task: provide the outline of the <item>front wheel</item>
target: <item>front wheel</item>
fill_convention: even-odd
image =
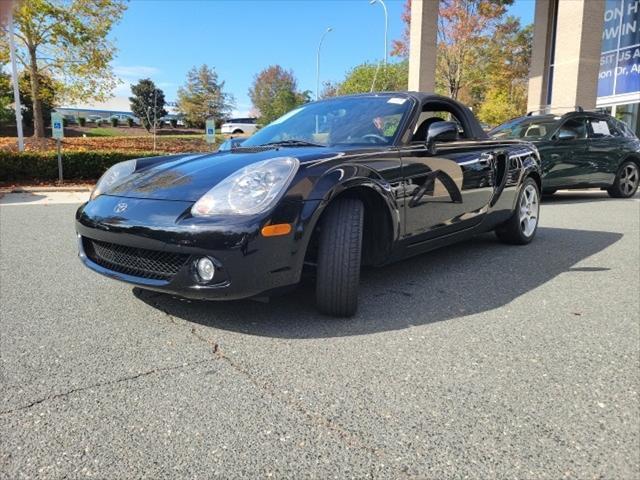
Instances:
[[[610,196],[614,198],[628,198],[633,196],[638,189],[640,181],[640,172],[637,164],[631,161],[628,161],[623,163],[619,169],[614,181],[614,184],[606,190]]]
[[[519,194],[516,209],[510,219],[502,225],[496,228],[495,232],[498,238],[505,243],[522,245],[527,244],[532,241],[537,231],[539,220],[540,200],[540,192],[537,184],[533,178],[529,177],[525,179],[522,189]]]
[[[319,310],[323,313],[334,316],[343,317],[349,317],[354,315],[357,309],[361,259],[363,229],[364,207],[361,201],[357,199],[346,198],[339,199],[329,206],[320,226],[320,233],[317,264],[316,293],[316,303]]]

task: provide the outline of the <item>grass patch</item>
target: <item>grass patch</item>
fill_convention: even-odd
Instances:
[[[114,137],[123,136],[121,132],[118,129],[109,127],[97,127],[86,131],[87,137]]]

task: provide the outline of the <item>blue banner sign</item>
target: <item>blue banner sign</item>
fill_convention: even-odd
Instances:
[[[597,97],[606,97],[640,92],[640,0],[606,0],[599,75]]]

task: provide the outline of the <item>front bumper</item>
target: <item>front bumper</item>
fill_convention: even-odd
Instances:
[[[190,216],[191,202],[125,198],[103,195],[79,207],[75,216],[80,260],[89,268],[103,275],[148,289],[161,291],[192,299],[229,300],[258,296],[297,283],[300,279],[306,248],[319,201],[282,201],[268,216],[196,218]],[[186,260],[176,273],[166,278],[145,278],[126,269],[112,268],[112,264],[101,263],[92,249],[93,241],[117,246],[130,247],[130,251],[164,252],[182,255]],[[210,257],[216,266],[216,273],[210,282],[199,282],[194,263],[203,256]],[[291,223],[292,232],[284,236],[265,238],[259,233],[264,225],[277,223]],[[126,210],[118,213],[124,202]]]

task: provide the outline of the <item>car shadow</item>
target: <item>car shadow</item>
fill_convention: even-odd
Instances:
[[[9,192],[7,193],[0,194],[0,205],[4,205],[23,204],[35,202],[46,198],[46,195],[41,194],[37,193],[27,192]]]
[[[356,316],[349,319],[339,319],[321,315],[315,310],[313,282],[305,281],[293,292],[273,299],[267,304],[249,300],[224,302],[192,301],[134,288],[134,294],[142,301],[173,316],[211,327],[255,335],[294,339],[319,338],[358,335],[395,330],[462,317],[502,307],[522,295],[544,284],[561,274],[579,275],[609,270],[606,265],[573,267],[578,263],[617,242],[623,235],[618,233],[554,228],[540,228],[536,240],[527,246],[508,246],[501,243],[491,234],[485,234],[468,241],[438,250],[381,268],[363,270],[360,289],[360,306]]]
[[[635,195],[629,199],[617,199],[610,197],[607,192],[597,189],[585,189],[581,190],[569,190],[559,191],[551,195],[544,195],[541,202],[545,205],[552,205],[557,204],[562,205],[567,204],[600,202],[627,201],[640,198],[640,191]]]

